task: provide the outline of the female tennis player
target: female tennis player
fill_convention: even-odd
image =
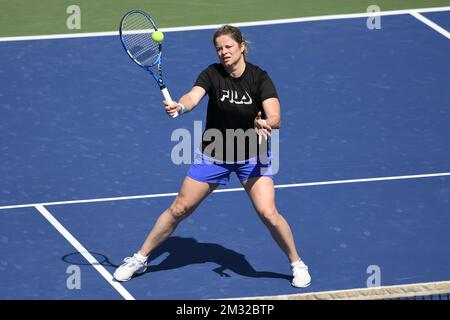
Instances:
[[[310,286],[311,280],[307,265],[299,257],[291,230],[286,220],[278,211],[275,204],[275,193],[268,141],[272,129],[280,128],[280,105],[277,92],[268,74],[257,66],[247,62],[248,44],[239,28],[225,24],[214,33],[213,40],[220,63],[210,65],[199,75],[193,88],[170,106],[164,101],[166,111],[170,116],[177,112],[181,114],[192,111],[207,93],[209,97],[206,125],[201,145],[174,202],[161,214],[139,250],[131,257],[125,258],[124,263],[114,272],[114,278],[119,281],[127,281],[135,275],[146,271],[148,257],[155,248],[170,236],[180,222],[191,214],[202,201],[219,186],[227,183],[232,172],[236,173],[261,220],[266,225],[274,239],[291,263],[293,274],[292,285],[300,288]],[[244,135],[243,143],[236,143],[239,133]],[[222,139],[210,138],[219,132],[223,135]],[[235,135],[229,136],[230,129]]]

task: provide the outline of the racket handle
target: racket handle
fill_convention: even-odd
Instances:
[[[169,103],[169,105],[170,107],[173,103],[173,101],[167,88],[165,86],[161,91],[163,95],[165,100]],[[174,118],[179,116],[178,112],[176,112],[171,116]]]

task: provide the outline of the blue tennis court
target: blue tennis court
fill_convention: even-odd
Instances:
[[[290,295],[367,288],[370,266],[379,267],[381,287],[450,281],[450,143],[450,60],[450,10],[421,14],[447,31],[440,33],[410,14],[388,15],[381,17],[381,30],[368,30],[365,18],[333,19],[241,27],[251,43],[249,61],[268,71],[277,86],[282,108],[282,128],[279,133],[279,171],[275,178],[278,208],[291,225],[299,251],[310,269],[313,284],[304,290],[291,287],[289,263],[259,219],[236,177],[204,201],[194,214],[185,220],[168,240],[152,254],[148,272],[125,283],[112,282],[112,274],[123,259],[137,250],[160,213],[171,203],[189,167],[172,163],[171,152],[178,141],[171,141],[172,131],[182,128],[194,134],[194,121],[206,121],[206,99],[191,113],[172,120],[164,114],[159,90],[149,75],[129,61],[116,36],[0,42],[2,65],[0,69],[0,227],[2,254],[0,260],[0,299],[215,299]],[[208,65],[216,61],[215,50],[211,43],[212,29],[166,32],[164,64],[165,79],[175,100],[191,88],[198,74]],[[75,273],[79,275],[77,289],[69,286]]]

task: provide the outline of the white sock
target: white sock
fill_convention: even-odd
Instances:
[[[300,259],[298,261],[291,263],[291,266],[294,267],[298,267],[303,266],[305,265],[303,261]]]
[[[145,256],[141,255],[139,251],[138,251],[135,255],[138,260],[143,263],[147,261],[148,257],[149,256]]]

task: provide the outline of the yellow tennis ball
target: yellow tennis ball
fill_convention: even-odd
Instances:
[[[154,31],[156,32],[153,32],[151,36],[154,41],[157,42],[162,42],[164,38],[164,34],[163,33],[159,31]]]

